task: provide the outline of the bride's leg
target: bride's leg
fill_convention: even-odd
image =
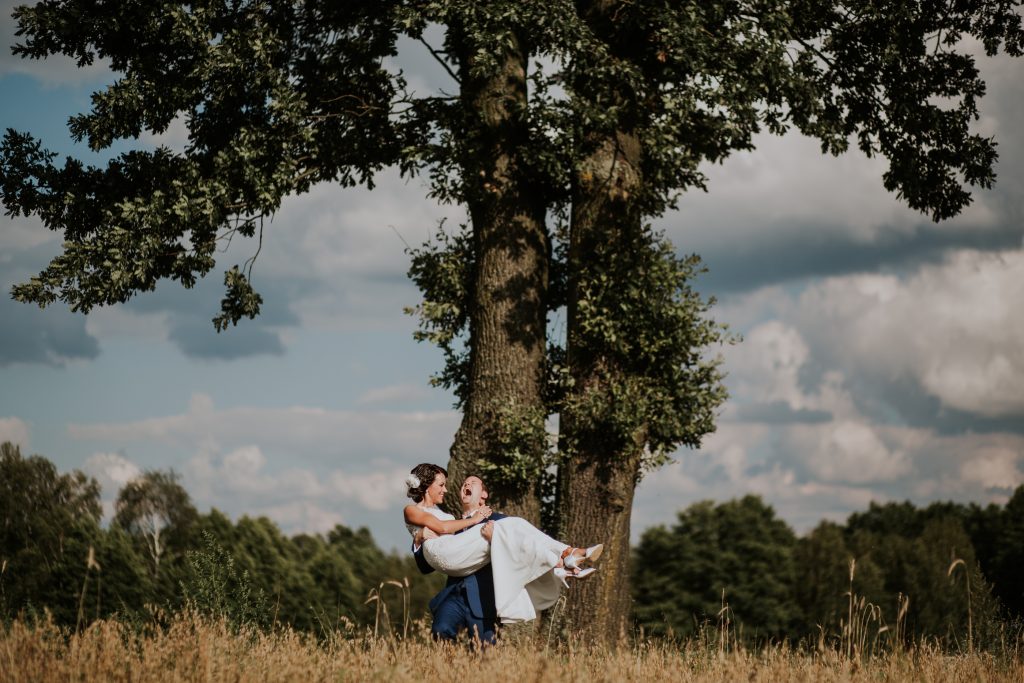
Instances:
[[[574,551],[577,560],[584,558],[588,549],[571,546],[549,536],[522,518],[514,517],[509,517],[496,521],[500,524],[512,522],[522,535],[530,539],[532,543],[538,544],[553,552],[557,553],[560,559],[558,563],[560,567],[563,561],[570,550]],[[600,547],[594,556],[594,560],[600,552]]]
[[[463,577],[476,572],[490,561],[490,545],[481,535],[481,524],[458,534],[446,535],[426,541],[423,545],[424,557],[433,568],[449,576]]]
[[[518,532],[531,541],[561,556],[562,553],[570,546],[549,536],[534,526],[524,519],[517,517],[508,517],[496,521],[496,524],[515,526]]]

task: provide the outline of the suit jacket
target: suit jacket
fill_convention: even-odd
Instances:
[[[455,591],[464,588],[472,615],[476,618],[486,620],[496,620],[496,609],[494,595],[493,575],[489,563],[475,573],[464,577],[449,577],[444,588],[430,601],[429,606],[431,613],[435,613],[438,607]],[[423,556],[422,546],[413,553],[418,567],[423,574],[428,574],[435,571],[429,564]],[[507,517],[500,513],[493,513],[488,519],[480,522],[495,521]],[[462,533],[464,529],[456,533]]]

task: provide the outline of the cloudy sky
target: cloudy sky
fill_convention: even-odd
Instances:
[[[660,224],[682,253],[701,253],[710,269],[697,288],[719,300],[714,315],[743,335],[743,343],[722,350],[732,397],[702,450],[678,452],[677,462],[641,483],[634,513],[634,535],[696,501],[759,493],[801,532],[825,518],[839,519],[875,500],[1003,502],[1024,477],[1024,137],[1018,117],[1024,98],[1024,64],[1001,58],[980,63],[989,88],[976,129],[999,140],[998,182],[957,219],[937,225],[904,207],[881,186],[885,163],[854,152],[839,158],[823,157],[815,143],[795,135],[759,138],[757,150],[708,169],[710,192],[688,194]],[[418,461],[444,462],[459,419],[448,394],[429,387],[427,378],[441,366],[440,354],[410,338],[415,322],[401,311],[419,300],[406,276],[405,244],[421,244],[444,216],[458,221],[461,212],[426,201],[424,184],[385,173],[374,192],[320,186],[304,197],[289,199],[268,226],[253,281],[266,300],[263,316],[217,336],[211,325],[221,297],[220,271],[251,256],[255,244],[235,241],[212,276],[189,292],[170,282],[124,306],[76,316],[59,307],[41,310],[0,297],[0,439],[98,477],[109,505],[120,485],[145,468],[175,469],[199,508],[270,517],[288,531],[323,531],[338,523],[368,526],[384,547],[403,547],[401,477]],[[62,60],[23,62],[0,50],[0,126],[34,133],[55,151],[101,161],[70,141],[65,120],[89,106],[89,95],[112,78],[102,64],[83,71]],[[39,271],[60,248],[60,238],[29,218],[0,218],[0,284],[5,291]],[[444,80],[412,46],[400,61],[424,87]],[[11,0],[0,1],[0,39],[12,44]],[[183,131],[172,129],[162,141],[180,145]]]

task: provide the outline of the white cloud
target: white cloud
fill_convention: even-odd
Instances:
[[[778,319],[756,324],[744,337],[743,342],[725,349],[723,355],[732,395],[738,402],[766,404],[781,403],[793,410],[827,411],[834,414],[847,415],[855,413],[852,398],[846,387],[843,373],[837,370],[824,372],[816,388],[805,387],[801,376],[812,357],[811,348],[799,329],[793,325]]]
[[[883,275],[861,275],[832,278],[808,288],[800,298],[797,326],[812,337],[812,344],[827,359],[842,365],[845,373],[898,379],[907,376],[948,407],[992,418],[1024,414],[1024,317],[1018,312],[1024,298],[1024,249],[993,253],[962,250],[951,254],[942,264],[926,265],[906,278]]]
[[[1021,469],[1021,464],[1024,460],[1024,453],[1004,446],[992,446],[977,450],[969,460],[963,463],[960,469],[960,475],[964,480],[977,483],[988,489],[1012,489],[1024,482],[1024,473]]]
[[[850,244],[884,243],[918,230],[938,234],[959,230],[968,225],[976,232],[999,229],[1008,216],[1000,204],[1004,197],[1020,197],[1020,146],[1019,105],[1023,89],[1018,60],[1004,54],[992,59],[985,57],[979,45],[964,45],[965,50],[978,56],[977,65],[987,84],[988,96],[980,103],[981,119],[971,127],[979,135],[996,137],[1000,150],[999,175],[995,192],[973,188],[974,203],[956,218],[935,225],[884,188],[882,178],[890,163],[883,157],[868,158],[856,147],[838,157],[822,154],[819,141],[792,131],[781,137],[763,133],[754,137],[754,151],[739,151],[720,164],[705,164],[702,169],[709,175],[708,192],[690,191],[680,199],[680,213],[667,215],[663,222],[675,243],[688,252],[707,253],[716,249],[741,250],[770,242],[791,242],[795,247],[831,241],[843,236]]]
[[[0,417],[0,442],[10,442],[19,446],[23,452],[23,456],[28,454],[24,452],[28,449],[30,441],[30,429],[28,424],[23,420],[17,417]]]
[[[84,466],[85,472],[96,478],[106,491],[115,486],[118,489],[139,476],[142,472],[138,465],[118,453],[96,453],[87,459]]]
[[[809,356],[809,348],[797,330],[776,319],[756,326],[745,337],[744,342],[726,350],[727,368],[730,374],[734,376],[734,390],[740,395],[752,400],[765,402],[782,401],[794,409],[803,408],[805,402],[803,392],[799,386],[799,373]]]
[[[808,224],[821,225],[823,216],[831,218],[828,229],[847,231],[861,240],[869,241],[877,237],[881,225],[893,229],[909,229],[920,221],[919,214],[905,207],[884,189],[881,179],[888,163],[882,158],[869,159],[856,149],[839,157],[824,156],[817,141],[793,132],[781,137],[764,133],[755,137],[755,151],[739,151],[720,165],[709,165],[704,169],[709,177],[709,193],[689,192],[682,201],[678,219],[683,235],[699,229],[699,237],[716,241],[727,237],[732,240],[754,237],[768,224],[804,230]]]
[[[942,435],[926,429],[834,422],[810,425],[752,424],[725,420],[699,451],[683,451],[677,454],[678,461],[644,478],[636,493],[632,529],[634,542],[645,528],[658,523],[671,523],[677,512],[698,501],[711,499],[720,502],[750,494],[759,495],[800,533],[810,530],[822,519],[842,521],[852,512],[865,509],[869,503],[909,499],[920,505],[939,500],[1004,504],[1011,490],[1024,483],[1024,435],[999,433],[991,434]],[[842,443],[824,451],[822,444]]]
[[[345,517],[335,510],[326,509],[316,504],[305,501],[298,501],[290,503],[270,506],[259,510],[255,515],[266,516],[276,522],[290,533],[326,533],[337,525],[345,523]]]
[[[786,462],[785,455],[779,452],[759,453],[757,444],[749,452],[739,444],[749,442],[755,434],[769,440],[778,427],[767,428],[727,422],[721,426],[715,441],[699,451],[687,451],[679,454],[679,462],[667,466],[644,478],[636,492],[632,529],[634,543],[642,531],[653,524],[671,522],[677,512],[698,501],[711,499],[720,502],[750,494],[759,495],[800,533],[808,531],[822,519],[842,520],[852,511],[865,508],[872,500],[883,501],[887,498],[884,492],[862,485],[828,482],[806,478]]]
[[[367,512],[397,511],[402,506],[404,490],[402,480],[409,467],[386,461],[370,462],[371,471],[361,472],[338,468],[281,466],[280,460],[274,465],[258,446],[250,445],[237,448],[221,455],[215,445],[209,443],[202,446],[185,466],[185,483],[201,506],[231,501],[231,508],[235,513],[253,516],[265,515],[279,523],[287,532],[323,532],[349,518],[359,518]]]
[[[158,457],[162,470],[172,466],[183,473],[183,483],[200,510],[215,506],[233,514],[266,515],[279,523],[288,532],[325,530],[344,519],[360,525],[377,515],[398,511],[406,501],[402,481],[412,465],[427,460],[444,463],[459,417],[452,411],[422,412],[339,411],[307,407],[218,409],[207,394],[196,393],[182,414],[121,423],[70,425],[71,438],[97,442],[112,450],[144,447],[148,457]],[[110,481],[134,471],[127,458],[104,453],[89,459],[89,467]],[[402,527],[397,524],[380,538],[397,543]]]
[[[337,499],[336,494],[341,487],[320,481],[343,481],[344,474],[335,470],[325,480],[310,470],[292,468],[274,472],[267,471],[267,459],[256,445],[241,447],[221,456],[217,454],[215,445],[206,442],[186,464],[182,482],[200,509],[214,506],[227,509],[234,516],[267,516],[289,533],[322,533],[345,521],[341,509],[350,506]],[[96,453],[86,460],[83,469],[101,484],[103,495],[102,506],[108,519],[114,514],[114,504],[118,491],[127,483],[141,474],[140,466],[121,455],[114,453]],[[371,490],[362,488],[374,477],[390,477],[397,481],[401,478],[389,473],[354,478],[359,494],[356,501],[368,500],[370,509],[381,510],[378,497],[371,498]],[[386,500],[386,507],[395,507],[395,500]]]
[[[215,409],[213,399],[208,394],[202,393],[195,393],[190,398],[188,406],[188,414],[194,416],[208,416],[214,413]]]
[[[187,463],[185,471],[189,478],[194,480],[205,496],[245,497],[249,501],[268,500],[303,499],[322,496],[326,490],[316,475],[310,470],[295,468],[284,468],[274,472],[266,471],[267,458],[258,446],[250,445],[240,447],[220,456],[207,444]]]
[[[306,325],[330,328],[390,328],[408,324],[402,308],[417,303],[419,295],[406,276],[409,264],[406,246],[418,247],[432,235],[441,219],[447,218],[450,228],[465,218],[462,208],[439,205],[426,197],[427,191],[423,181],[402,179],[396,170],[386,170],[375,179],[376,189],[341,188],[333,184],[318,184],[306,195],[286,199],[273,221],[265,225],[264,248],[256,267],[256,274],[267,273],[275,277],[315,283],[296,300],[293,308]],[[239,254],[254,249],[250,242],[238,242]]]
[[[114,515],[115,510],[114,506],[117,496],[122,488],[129,482],[141,475],[142,471],[138,465],[120,454],[116,453],[95,453],[86,460],[83,467],[85,473],[95,478],[101,487],[101,503],[105,517],[110,518]]]
[[[201,444],[212,442],[234,448],[254,443],[267,452],[301,454],[303,458],[360,461],[399,454],[412,461],[428,449],[444,454],[460,420],[456,411],[351,411],[302,406],[275,408],[242,407],[217,410],[208,396],[198,393],[192,400],[187,413],[119,423],[70,424],[68,429],[73,439],[105,441],[120,445],[136,442],[155,443],[196,448]]]
[[[907,424],[898,412],[899,399],[885,396],[889,381],[909,381],[921,394],[934,394],[946,406],[989,416],[1024,416],[1024,393],[1008,389],[1023,380],[1024,326],[1013,305],[1024,300],[1024,250],[999,253],[956,252],[942,263],[924,266],[904,276],[854,275],[813,282],[802,289],[767,287],[727,302],[723,319],[739,320],[745,341],[724,351],[731,401],[719,418],[718,431],[707,437],[701,450],[677,453],[679,462],[645,478],[636,494],[635,533],[700,499],[724,500],[752,493],[760,495],[799,531],[806,531],[823,518],[839,520],[875,501],[910,498],[920,505],[936,500],[1004,502],[1008,492],[1024,481],[1024,435],[1004,432],[945,433],[926,423]],[[868,415],[861,401],[867,397],[889,399],[888,412]],[[775,411],[753,410],[758,407],[783,406]]]
[[[149,130],[144,130],[139,140],[154,147],[162,146],[166,147],[177,153],[183,153],[189,142],[189,130],[185,114],[178,114],[171,122],[166,130],[161,133],[156,134]]]
[[[385,469],[363,474],[356,474],[339,470],[333,470],[327,478],[330,495],[345,498],[354,498],[366,509],[380,511],[395,507],[396,498],[403,504],[409,502],[404,499],[406,488],[404,481],[411,467],[389,465]]]
[[[425,386],[414,384],[406,383],[374,388],[367,391],[358,398],[356,403],[362,405],[384,403],[396,403],[420,400],[430,397],[431,393]]]
[[[0,265],[11,263],[14,258],[14,252],[27,250],[49,242],[56,242],[59,238],[59,233],[52,232],[45,227],[40,219],[34,216],[28,217],[19,216],[15,218],[4,216],[0,219],[0,259]]]
[[[409,468],[386,461],[379,461],[371,465],[372,471],[362,473],[335,468],[327,470],[291,467],[267,468],[268,460],[259,447],[251,445],[241,447],[219,456],[206,447],[190,460],[185,469],[189,479],[193,480],[205,496],[241,498],[258,506],[270,501],[298,501],[317,499],[345,507],[352,502],[368,510],[381,511],[395,506],[404,493],[403,478]]]
[[[24,37],[19,38],[14,35],[17,27],[12,15],[13,8],[19,5],[28,4],[22,0],[0,0],[0,77],[7,74],[22,74],[34,77],[49,87],[74,84],[85,82],[89,83],[108,78],[111,74],[108,60],[98,59],[90,66],[79,69],[72,58],[61,56],[54,56],[43,60],[23,59],[11,54],[11,48],[17,43],[24,42]]]
[[[911,463],[905,451],[887,445],[876,428],[864,421],[841,419],[822,424],[789,426],[785,439],[786,444],[803,459],[810,472],[822,482],[838,482],[853,484],[898,480],[911,472]]]
[[[136,312],[124,306],[104,306],[92,309],[85,318],[85,327],[88,334],[100,340],[115,340],[134,339],[146,341],[164,341],[168,338],[170,314],[168,312],[142,313]]]

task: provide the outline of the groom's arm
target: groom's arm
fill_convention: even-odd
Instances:
[[[422,546],[414,548],[413,555],[418,568],[422,574],[426,575],[436,571],[427,561],[424,556]],[[481,524],[490,521],[496,521],[507,517],[508,516],[500,513],[492,512],[489,518],[481,520]],[[458,533],[463,533],[461,529]]]
[[[428,574],[434,572],[435,570],[427,561],[424,556],[422,545],[418,547],[413,546],[413,554],[417,567],[422,574]]]

